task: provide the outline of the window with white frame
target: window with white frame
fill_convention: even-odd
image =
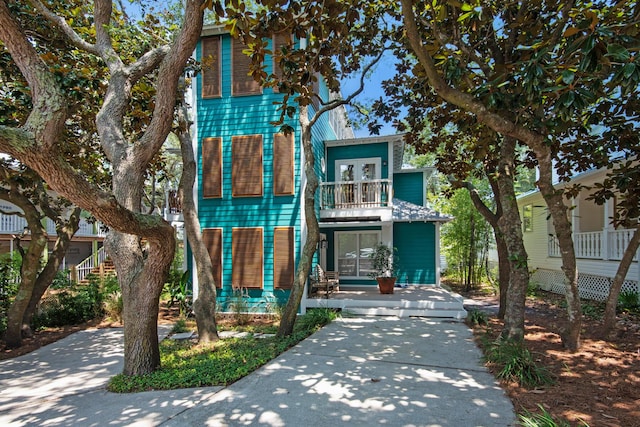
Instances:
[[[341,277],[366,278],[373,271],[371,259],[369,258],[375,247],[380,241],[380,231],[370,230],[368,231],[347,231],[335,233],[336,241],[336,264]]]

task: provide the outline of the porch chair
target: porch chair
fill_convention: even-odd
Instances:
[[[339,272],[335,271],[325,271],[320,265],[316,265],[313,270],[313,274],[310,276],[311,292],[310,290],[311,295],[316,294],[320,290],[324,292],[326,298],[328,299],[331,293],[339,291]]]

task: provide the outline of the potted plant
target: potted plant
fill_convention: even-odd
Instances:
[[[368,275],[378,282],[380,293],[385,294],[393,294],[394,290],[394,286],[397,278],[395,274],[397,266],[394,251],[393,249],[382,243],[380,243],[374,247],[373,251],[369,256],[372,262],[372,272]]]

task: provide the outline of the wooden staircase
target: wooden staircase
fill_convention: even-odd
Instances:
[[[89,280],[91,276],[103,278],[109,276],[116,276],[116,271],[113,262],[110,258],[106,258],[101,264],[96,267],[92,268],[90,272],[84,278],[79,281],[80,284],[87,284],[91,281]]]

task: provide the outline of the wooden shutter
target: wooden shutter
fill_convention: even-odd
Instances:
[[[282,46],[290,46],[292,38],[290,33],[286,32],[282,32],[274,35],[272,39],[272,47],[273,73],[281,80],[283,73],[278,60],[281,55],[282,55],[281,50]],[[278,93],[278,88],[276,85],[273,89],[274,92]]]
[[[312,101],[312,105],[314,106],[316,113],[320,108],[320,81],[321,77],[320,73],[315,73],[315,78],[316,78],[312,83],[312,90],[315,95],[313,96]]]
[[[203,198],[218,198],[222,197],[222,142],[221,138],[204,138],[202,145],[202,176]]]
[[[249,74],[251,62],[251,58],[246,55],[242,52],[246,46],[240,41],[232,38],[232,95],[244,95],[261,94],[261,85]]]
[[[234,197],[242,197],[261,196],[263,193],[263,158],[262,135],[252,135],[250,136],[240,136],[232,137],[232,193]]]
[[[290,195],[294,194],[294,153],[293,134],[275,134],[273,142],[273,187],[274,195]]]
[[[262,228],[233,228],[232,235],[232,285],[248,288],[263,288],[263,232]]]
[[[295,271],[294,264],[294,227],[282,227],[274,229],[274,273],[273,271],[274,288],[283,289],[291,289],[293,284]]]
[[[202,231],[203,240],[208,251],[212,263],[214,280],[217,288],[222,288],[222,228],[207,228]]]
[[[202,39],[202,98],[220,97],[221,95],[221,37],[219,36],[213,36],[211,37],[206,37]]]

